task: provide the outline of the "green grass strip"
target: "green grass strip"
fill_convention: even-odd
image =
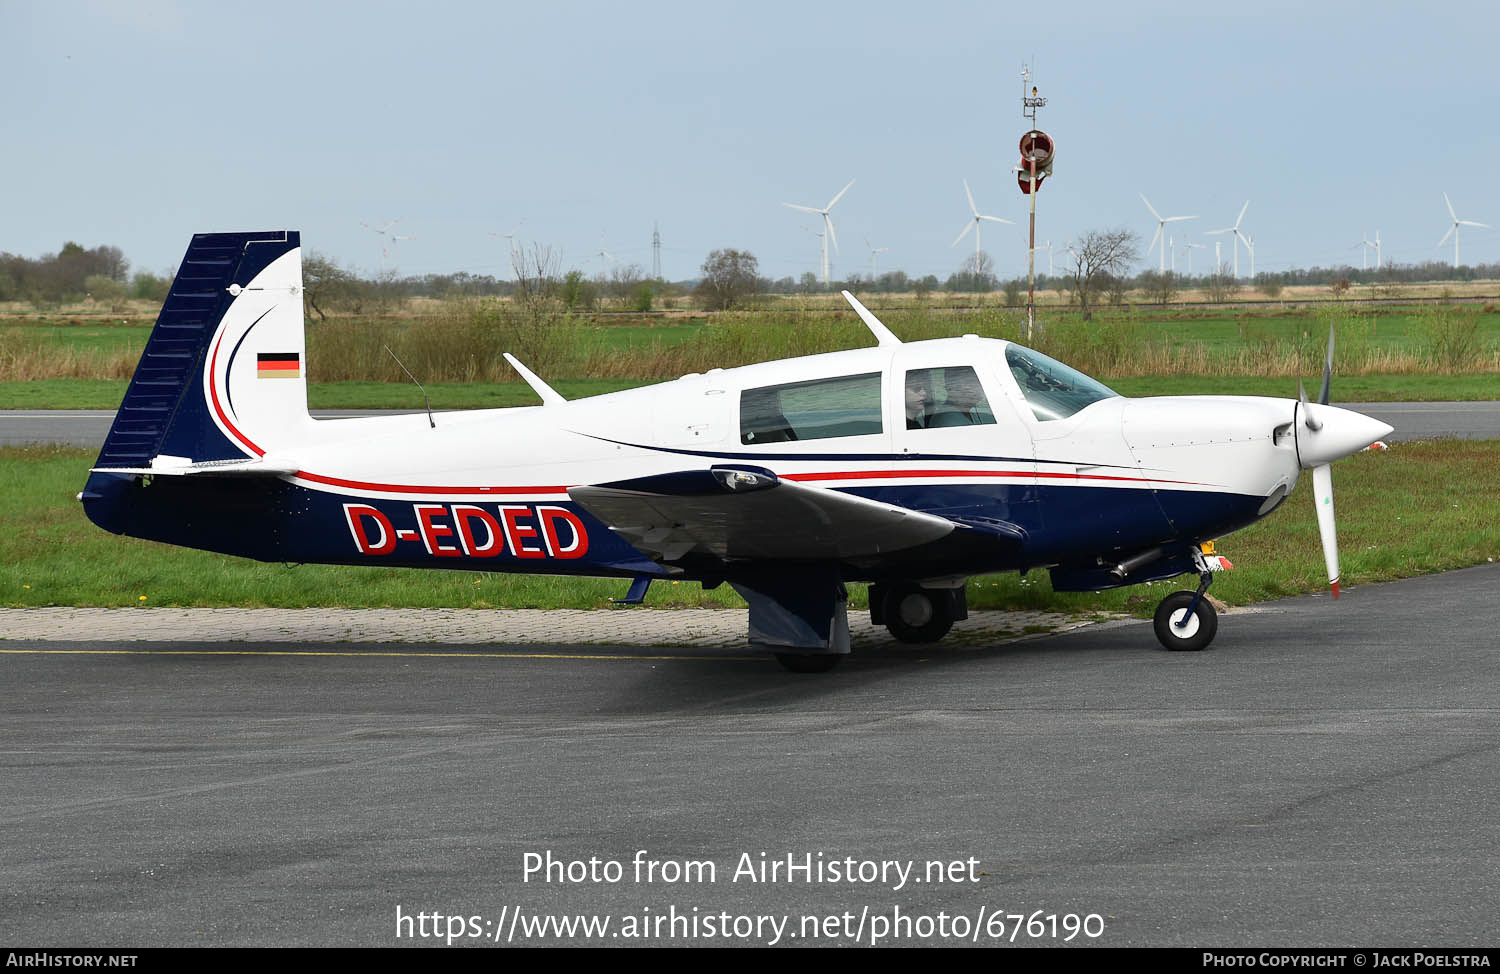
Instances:
[[[76,498],[93,458],[92,451],[3,447],[0,460],[0,606],[141,606],[561,608],[603,608],[626,591],[626,581],[389,568],[268,564],[111,535],[90,524]],[[1333,467],[1345,588],[1484,563],[1500,558],[1500,441],[1441,440],[1398,444],[1386,453],[1361,453]],[[1282,507],[1269,518],[1222,541],[1219,548],[1237,567],[1217,577],[1212,594],[1233,606],[1327,588],[1308,475]],[[1013,573],[971,579],[968,594],[973,609],[1037,609],[1086,613],[1103,610],[1149,614],[1165,594],[1191,585],[1188,578],[1094,594],[1053,593],[1044,570],[1022,578]],[[647,604],[656,607],[743,607],[727,585],[707,592],[694,582],[653,584]],[[864,586],[852,587],[853,607],[866,606]]]

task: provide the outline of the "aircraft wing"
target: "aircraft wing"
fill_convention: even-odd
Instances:
[[[832,560],[862,557],[914,547],[943,538],[960,526],[951,520],[825,488],[808,486],[781,478],[763,468],[717,467],[569,489],[570,496],[632,545],[661,561],[672,562],[694,554],[726,560],[755,559]]]

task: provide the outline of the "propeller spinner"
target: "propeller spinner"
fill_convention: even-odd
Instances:
[[[1296,429],[1296,440],[1300,467],[1313,470],[1314,499],[1330,588],[1335,599],[1339,597],[1340,574],[1330,462],[1359,451],[1393,431],[1391,426],[1354,411],[1330,406],[1329,402],[1334,345],[1334,334],[1331,326],[1323,379],[1318,402],[1310,404],[1300,379]]]

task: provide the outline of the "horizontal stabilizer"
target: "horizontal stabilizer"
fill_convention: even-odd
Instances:
[[[157,456],[149,467],[95,467],[89,472],[143,476],[178,476],[201,475],[221,477],[277,477],[295,474],[301,467],[293,461],[269,457],[193,462],[185,458]]]

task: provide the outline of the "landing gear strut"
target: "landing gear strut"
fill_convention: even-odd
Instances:
[[[1195,551],[1195,560],[1200,570],[1200,583],[1196,592],[1180,591],[1163,598],[1154,615],[1154,628],[1157,638],[1166,649],[1174,651],[1195,651],[1204,649],[1213,639],[1217,630],[1217,614],[1211,603],[1204,596],[1212,581],[1212,575],[1201,555]]]

